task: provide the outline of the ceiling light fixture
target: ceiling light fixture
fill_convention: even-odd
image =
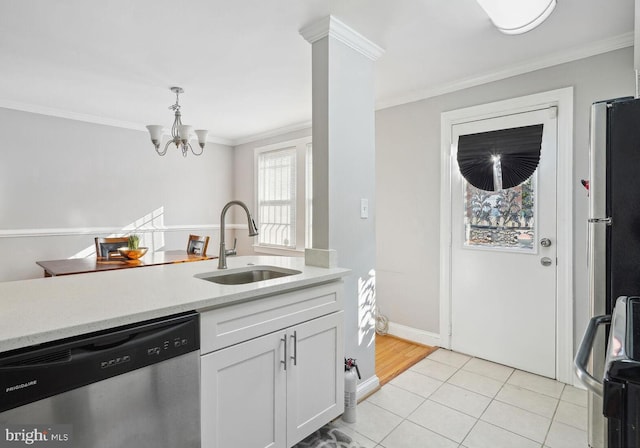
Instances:
[[[193,131],[197,135],[199,145],[201,149],[199,152],[195,152],[189,141],[192,131],[192,126],[182,124],[179,100],[179,95],[185,91],[180,87],[171,87],[170,90],[176,94],[176,103],[168,107],[175,112],[175,117],[171,132],[172,139],[165,143],[164,150],[160,151],[161,140],[163,132],[163,125],[150,125],[146,126],[150,134],[152,142],[157,152],[161,157],[165,155],[170,144],[172,143],[182,151],[182,155],[186,157],[189,150],[195,155],[198,156],[202,154],[204,149],[208,132],[207,130],[197,130]]]
[[[521,34],[531,30],[541,24],[553,11],[557,2],[556,0],[477,0],[480,5],[485,11],[496,27],[502,32],[506,34]]]

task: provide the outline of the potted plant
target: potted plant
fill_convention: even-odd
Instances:
[[[146,254],[148,247],[139,247],[140,239],[139,235],[131,234],[128,238],[128,247],[123,247],[118,249],[121,254],[126,258],[130,260],[137,260]]]
[[[139,243],[140,239],[138,235],[134,234],[133,234],[128,237],[128,248],[132,250],[137,250],[139,247]]]

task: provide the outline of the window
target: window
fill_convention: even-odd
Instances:
[[[313,186],[312,177],[312,144],[310,142],[306,144],[305,182],[305,206],[306,210],[305,219],[305,248],[312,248],[312,209],[313,191],[312,184]]]
[[[536,253],[535,230],[537,217],[535,212],[536,194],[535,173],[540,161],[544,124],[532,125],[463,135],[459,136],[457,159],[461,174],[465,179],[465,247],[485,248]]]
[[[295,147],[262,152],[258,156],[258,198],[259,244],[263,245],[287,248],[295,248],[296,235],[296,150]]]
[[[259,230],[255,251],[277,253],[281,250],[303,250],[305,246],[310,248],[311,228],[311,138],[297,140],[255,149],[255,173],[257,222]]]
[[[484,191],[465,181],[465,216],[464,220],[465,230],[465,247],[492,249],[536,253],[535,236],[536,225],[535,206],[536,199],[535,190],[537,176],[535,174],[521,184],[511,188],[497,191]]]

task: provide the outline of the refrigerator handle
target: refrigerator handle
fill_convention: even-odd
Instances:
[[[611,315],[602,315],[591,318],[581,342],[577,353],[574,362],[576,373],[581,382],[592,392],[601,397],[603,396],[603,384],[591,375],[587,370],[587,366],[590,355],[596,337],[598,326],[611,323]]]

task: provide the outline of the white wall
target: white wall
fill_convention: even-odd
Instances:
[[[631,95],[634,91],[633,55],[631,47],[437,97],[378,111],[376,117],[377,256],[377,303],[383,313],[393,322],[420,332],[439,333],[439,262],[440,116],[441,112],[570,86],[574,86],[574,153],[573,182],[575,186],[574,203],[574,252],[573,256],[575,315],[574,337],[576,345],[583,334],[588,314],[586,251],[586,239],[587,195],[579,180],[588,177],[588,130],[590,105],[593,101]]]
[[[338,265],[352,270],[344,280],[345,304],[345,357],[357,359],[364,386],[361,395],[370,387],[375,388],[379,382],[375,372],[375,325],[373,317],[375,302],[376,241],[375,228],[376,209],[374,84],[375,64],[373,60],[330,34],[312,44],[313,100],[313,248],[336,250]],[[361,217],[360,206],[362,198],[369,201],[368,217]]]
[[[156,249],[185,249],[190,226],[206,226],[199,233],[212,236],[208,252],[215,254],[217,250],[219,215],[224,204],[232,198],[234,166],[232,147],[208,143],[201,157],[190,155],[185,159],[174,146],[163,158],[156,154],[146,132],[126,129],[0,108],[0,121],[3,135],[10,137],[0,154],[0,281],[42,277],[42,270],[34,263],[38,260],[65,259],[93,246],[93,238],[101,233],[101,229],[121,229],[155,212],[162,215],[164,225],[178,227],[173,231],[155,234]],[[34,229],[37,236],[30,236]]]

